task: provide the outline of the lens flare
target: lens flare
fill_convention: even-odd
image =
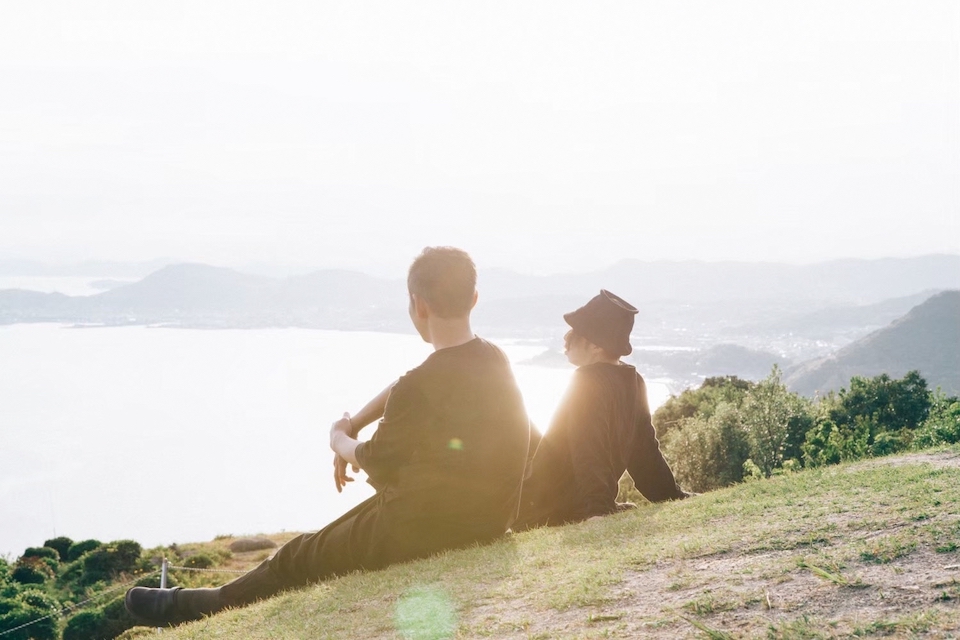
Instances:
[[[398,631],[405,640],[442,640],[453,637],[457,628],[457,615],[454,604],[446,593],[439,587],[416,587],[403,594],[397,603],[395,611],[395,623]]]

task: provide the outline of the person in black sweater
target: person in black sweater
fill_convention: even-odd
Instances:
[[[140,621],[153,625],[176,624],[265,598],[285,589],[299,587],[358,570],[375,570],[391,564],[428,556],[440,551],[490,541],[505,534],[517,515],[521,484],[529,456],[530,424],[506,355],[494,345],[472,334],[469,315],[477,300],[475,267],[469,256],[458,248],[426,248],[411,266],[408,276],[411,320],[423,339],[433,345],[435,351],[420,365],[403,376],[361,411],[356,421],[347,414],[331,426],[330,438],[337,489],[350,479],[346,473],[347,464],[365,470],[377,493],[316,533],[300,535],[281,547],[276,554],[252,571],[216,589],[159,589],[136,587],[126,592],[126,608]],[[372,438],[364,443],[355,439],[360,428],[381,412],[384,416]]]
[[[549,428],[539,441],[529,475],[523,486],[519,518],[512,529],[516,531],[547,525],[559,525],[614,513],[635,505],[617,502],[618,482],[626,469],[641,494],[652,502],[680,499],[690,496],[681,489],[660,450],[651,418],[644,381],[634,367],[620,361],[620,357],[633,352],[629,340],[637,309],[609,291],[602,291],[582,307],[563,316],[571,328],[565,336],[565,352],[569,361],[578,367]]]

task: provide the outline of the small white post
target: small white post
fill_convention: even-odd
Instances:
[[[161,569],[160,588],[166,588],[167,584],[168,570],[169,565],[168,561],[166,557],[162,559]],[[157,626],[157,632],[158,634],[162,632],[161,628]]]

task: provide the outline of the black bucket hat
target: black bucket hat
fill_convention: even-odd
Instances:
[[[618,296],[606,290],[601,290],[599,294],[575,311],[563,315],[564,319],[575,332],[613,355],[622,356],[631,354],[630,336],[638,310]]]

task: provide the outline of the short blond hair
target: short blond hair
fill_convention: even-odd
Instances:
[[[407,284],[410,295],[416,295],[425,301],[433,312],[442,318],[460,317],[469,314],[473,306],[476,289],[477,274],[475,264],[467,252],[454,247],[425,247],[411,265],[408,272]]]

